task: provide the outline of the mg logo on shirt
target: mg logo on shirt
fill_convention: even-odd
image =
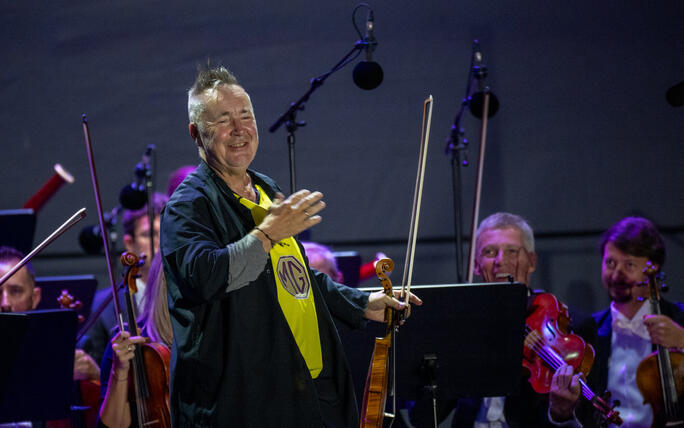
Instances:
[[[308,297],[311,285],[306,267],[298,260],[294,256],[288,255],[279,258],[277,266],[277,274],[281,284],[286,291],[294,297],[298,299],[305,299]]]

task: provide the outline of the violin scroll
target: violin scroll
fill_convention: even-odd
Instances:
[[[145,256],[140,257],[135,254],[127,251],[121,254],[120,260],[122,265],[126,267],[126,271],[124,275],[124,283],[127,284],[131,294],[137,293],[137,286],[136,279],[140,277],[139,271],[141,266],[145,263]]]
[[[67,289],[63,289],[60,295],[57,299],[57,301],[62,309],[72,309],[78,311],[83,305],[81,301],[74,298]],[[82,314],[78,314],[77,320],[79,324],[83,322],[85,318]]]

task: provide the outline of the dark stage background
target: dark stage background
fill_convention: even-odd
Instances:
[[[667,264],[673,299],[684,300],[684,238],[683,155],[684,107],[671,107],[664,98],[667,88],[684,79],[684,6],[680,0],[543,2],[431,1],[373,1],[378,47],[374,57],[384,68],[385,80],[375,91],[362,91],[351,82],[353,64],[329,78],[297,117],[309,123],[297,133],[298,186],[323,191],[327,205],[323,223],[313,229],[312,238],[340,250],[357,250],[366,261],[382,250],[403,266],[415,175],[423,98],[432,93],[435,103],[414,277],[414,284],[456,283],[450,159],[444,154],[445,141],[464,94],[473,38],[480,39],[490,83],[502,106],[490,123],[480,218],[499,210],[526,216],[538,235],[539,269],[532,286],[549,290],[585,313],[603,307],[607,301],[600,283],[600,256],[596,247],[600,232],[625,215],[640,214],[652,218],[666,234],[669,256]],[[208,59],[231,67],[251,95],[260,127],[260,149],[254,167],[276,178],[286,190],[289,181],[285,129],[269,134],[268,128],[309,86],[309,79],[328,71],[358,40],[350,19],[355,1],[316,2],[292,1],[123,1],[0,2],[0,50],[3,60],[0,78],[0,122],[4,125],[1,209],[19,208],[52,174],[52,165],[59,162],[77,178],[75,183],[60,190],[38,215],[35,244],[82,206],[90,213],[83,225],[97,220],[80,120],[82,112],[88,114],[105,210],[115,207],[121,187],[132,180],[134,167],[148,143],[157,145],[157,189],[165,191],[168,174],[180,165],[197,163],[197,152],[187,133],[186,91],[194,79],[196,65]],[[102,288],[107,284],[103,256],[85,256],[78,243],[79,224],[42,253],[34,262],[39,275],[96,274]],[[470,217],[480,123],[470,115],[463,121],[473,166],[462,170],[465,231]],[[358,23],[364,23],[365,10],[359,11]]]

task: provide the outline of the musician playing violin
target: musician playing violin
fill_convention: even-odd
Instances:
[[[646,278],[644,268],[649,260],[659,271],[665,262],[666,254],[663,238],[651,221],[638,217],[627,217],[610,227],[603,235],[600,245],[602,256],[602,282],[611,300],[610,307],[577,324],[576,332],[593,345],[596,351],[596,360],[587,379],[590,387],[595,391],[611,390],[613,399],[618,399],[621,404],[616,407],[624,421],[623,427],[650,427],[652,419],[651,407],[643,403],[644,399],[637,388],[636,379],[637,366],[652,350],[653,345],[661,345],[670,348],[684,348],[684,305],[661,300],[662,315],[652,315],[647,299],[649,287],[639,286]],[[557,403],[558,412],[555,416],[561,420],[571,418],[579,399],[578,374],[573,374],[571,367],[565,366],[558,370],[554,377],[550,393],[551,402]],[[586,427],[596,426],[590,408],[583,403],[577,407],[577,419]]]
[[[301,190],[285,198],[272,178],[248,169],[256,155],[259,142],[255,117],[250,97],[231,72],[222,66],[199,71],[188,97],[189,131],[199,151],[201,163],[175,190],[162,216],[161,249],[170,300],[170,312],[174,333],[171,374],[171,418],[174,426],[305,427],[350,427],[360,425],[350,372],[332,316],[352,326],[361,327],[365,318],[383,320],[386,306],[401,310],[407,305],[381,292],[371,294],[336,283],[324,274],[311,271],[304,250],[294,236],[321,222],[320,212],[326,205],[320,192]]]
[[[499,211],[482,220],[477,231],[474,270],[485,282],[506,282],[515,281],[527,284],[530,300],[541,290],[532,290],[529,286],[537,266],[537,259],[533,230],[525,219],[518,215]],[[452,426],[462,428],[537,427],[554,426],[548,415],[548,400],[546,395],[537,394],[530,385],[527,377],[523,375],[518,393],[503,397],[469,397],[460,399],[452,420]]]
[[[128,394],[129,370],[136,346],[151,341],[170,347],[173,335],[168,309],[166,284],[161,263],[161,257],[158,252],[150,264],[148,279],[144,297],[145,304],[141,315],[138,320],[138,324],[142,327],[140,336],[133,336],[127,331],[116,333],[105,351],[101,365],[101,397],[103,401],[99,413],[101,423],[110,428],[123,428],[131,426],[137,426],[135,419],[135,412],[131,412],[131,404]]]

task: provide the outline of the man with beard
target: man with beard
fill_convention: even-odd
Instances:
[[[638,285],[646,280],[644,269],[649,260],[659,272],[665,262],[666,254],[663,238],[651,221],[638,217],[627,217],[617,223],[605,232],[601,241],[602,261],[602,281],[611,299],[610,307],[593,315],[578,325],[576,332],[595,347],[596,359],[587,380],[590,387],[594,392],[611,391],[612,398],[621,401],[617,409],[624,422],[622,427],[651,427],[652,409],[645,404],[636,384],[636,370],[641,360],[651,353],[654,345],[684,349],[684,305],[660,300],[662,315],[653,315],[647,301],[648,287]],[[598,426],[598,421],[590,403],[585,400],[577,407],[580,396],[579,374],[574,374],[571,366],[563,366],[554,376],[550,393],[550,401],[555,404],[551,412],[555,420],[581,421],[585,427]],[[573,418],[573,411],[577,406],[576,418]]]

